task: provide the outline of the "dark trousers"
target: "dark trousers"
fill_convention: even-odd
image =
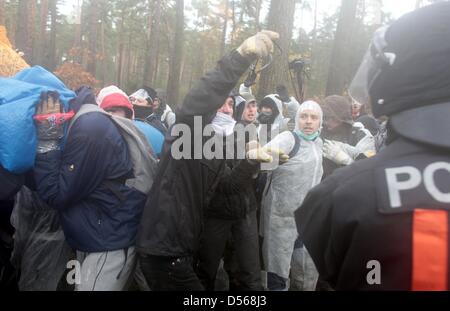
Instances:
[[[10,225],[10,218],[12,210],[14,206],[14,201],[0,201],[0,291],[17,291],[17,273],[11,264],[10,260],[13,247],[13,241],[12,236],[14,232],[14,228]]]
[[[267,275],[267,286],[269,291],[280,291],[287,290],[286,286],[287,284],[287,279],[284,278],[277,275],[277,274],[270,272],[268,272]]]
[[[16,291],[18,289],[17,287],[16,272],[10,262],[10,260],[12,249],[12,238],[0,228],[0,290]]]
[[[182,257],[178,258],[154,256],[149,256],[140,254],[140,262],[142,271],[149,286],[152,291],[202,291],[204,288],[201,283],[194,270],[192,257]]]
[[[262,290],[260,265],[259,256],[259,240],[257,226],[256,211],[247,214],[244,219],[238,220],[227,220],[210,218],[206,219],[201,246],[199,252],[198,273],[199,277],[207,290],[213,290],[220,261],[224,256],[225,248],[231,236],[231,245],[234,255],[228,256],[225,263],[225,267],[236,267],[228,269],[230,279],[232,282],[229,289],[240,290]],[[235,264],[232,263],[235,259]]]
[[[287,290],[287,279],[284,278],[274,273],[268,271],[267,276],[267,284],[268,290],[273,291],[280,291]],[[294,250],[296,249],[303,248],[303,243],[301,239],[299,238],[298,237],[294,245]]]

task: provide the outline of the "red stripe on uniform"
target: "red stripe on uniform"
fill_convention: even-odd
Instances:
[[[439,210],[423,210],[419,209],[414,211],[413,228],[413,257],[412,288],[413,291],[448,291],[448,212]]]

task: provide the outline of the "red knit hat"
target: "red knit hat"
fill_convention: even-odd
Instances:
[[[99,107],[105,110],[109,108],[116,107],[124,108],[127,114],[127,118],[133,118],[134,114],[133,106],[130,101],[126,93],[122,91],[122,90],[115,86],[108,86],[110,87],[103,88],[100,92],[97,97],[97,103]]]

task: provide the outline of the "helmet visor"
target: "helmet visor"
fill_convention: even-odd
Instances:
[[[388,28],[386,27],[381,27],[375,32],[373,40],[368,50],[365,55],[361,64],[352,82],[351,83],[348,91],[351,98],[355,101],[361,104],[366,105],[370,104],[370,98],[369,91],[375,81],[380,74],[384,66],[391,65],[395,62],[395,54],[391,53],[386,53],[385,50],[387,43],[385,39],[385,35]]]

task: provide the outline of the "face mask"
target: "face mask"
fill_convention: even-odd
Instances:
[[[145,120],[148,117],[153,113],[153,111],[152,107],[148,106],[142,106],[134,105],[135,117],[137,119]]]
[[[258,117],[258,122],[259,120],[260,124],[270,124],[274,122],[273,113],[261,112]]]
[[[314,134],[307,135],[303,133],[303,132],[299,130],[295,130],[294,132],[300,137],[306,140],[307,141],[313,141],[317,139],[319,137],[320,133],[318,132],[312,133]]]
[[[219,112],[218,112],[212,122],[212,125],[214,129],[215,133],[225,137],[230,135],[233,133],[236,122],[232,117],[223,113]]]

